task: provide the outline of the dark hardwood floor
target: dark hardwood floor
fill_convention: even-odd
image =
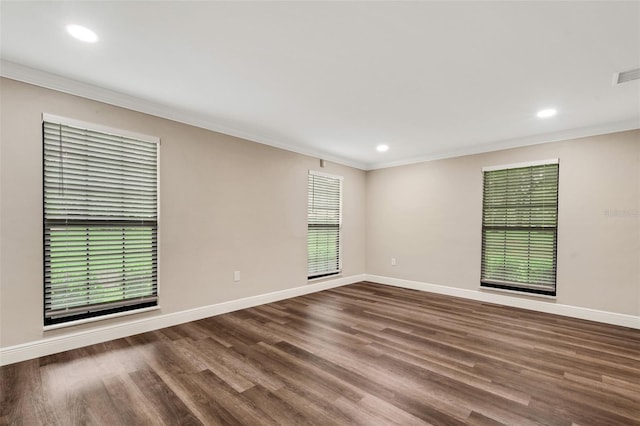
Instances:
[[[231,424],[241,425],[332,424],[537,425],[640,425],[640,331],[370,283],[360,283],[2,367],[0,371],[2,424],[46,425]]]

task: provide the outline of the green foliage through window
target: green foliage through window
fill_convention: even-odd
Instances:
[[[482,258],[481,285],[487,287],[502,288],[542,294],[555,295],[556,283],[557,223],[558,217],[558,163],[484,171],[482,242]]]
[[[342,178],[310,171],[308,179],[308,279],[336,274],[340,272],[341,268],[340,246],[341,242],[341,202]]]
[[[44,154],[44,306],[45,325],[149,306],[157,305],[157,141],[149,141],[106,133],[45,119],[43,126]]]

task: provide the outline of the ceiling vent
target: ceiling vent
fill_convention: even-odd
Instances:
[[[615,73],[614,76],[614,85],[620,84],[631,81],[640,79],[640,68],[634,69],[623,72]]]

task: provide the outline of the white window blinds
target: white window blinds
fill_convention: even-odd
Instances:
[[[558,207],[558,168],[557,159],[548,164],[484,171],[482,249],[481,286],[508,289],[550,295],[556,295],[556,263]]]
[[[341,273],[341,231],[342,177],[329,175],[317,172],[310,171],[308,177],[308,275],[309,279]]]
[[[68,124],[56,117],[45,116],[43,123],[44,187],[44,308],[45,325],[157,305],[158,172],[158,153],[159,139],[128,137]]]

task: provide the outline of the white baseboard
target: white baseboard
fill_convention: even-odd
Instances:
[[[39,340],[0,349],[0,365],[6,365],[35,358],[107,341],[163,328],[260,305],[354,283],[365,280],[365,274],[328,280],[279,291],[182,311],[130,321],[118,324],[94,328]]]
[[[475,290],[469,290],[420,282],[365,274],[312,283],[293,288],[168,314],[130,321],[118,324],[94,328],[7,347],[0,349],[0,366],[27,360],[107,341],[176,325],[234,311],[363,281],[367,281],[399,287],[447,295],[508,306],[633,328],[640,329],[640,317],[560,304],[550,301],[535,300]]]
[[[366,281],[394,286],[475,300],[485,302],[559,315],[604,323],[636,329],[640,329],[640,316],[628,315],[574,306],[559,304],[552,300],[536,300],[503,294],[499,294],[489,291],[470,290],[401,279],[366,274]]]

